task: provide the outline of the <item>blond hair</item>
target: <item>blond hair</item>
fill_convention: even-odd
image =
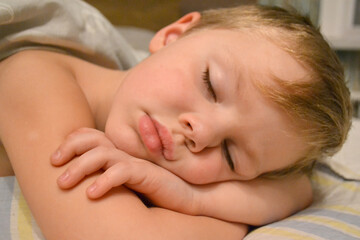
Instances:
[[[301,134],[308,146],[309,151],[294,164],[285,168],[263,174],[262,177],[275,178],[297,173],[310,173],[315,161],[331,156],[339,150],[346,139],[351,123],[352,114],[349,91],[344,80],[344,70],[337,56],[320,33],[312,24],[309,19],[292,10],[288,11],[277,7],[269,7],[254,5],[203,11],[200,21],[189,30],[187,34],[204,29],[216,29],[245,30],[250,33],[256,33],[269,39],[287,52],[310,72],[304,81],[290,81],[286,79],[279,79],[273,76],[277,87],[256,84],[263,93],[279,106],[301,126]]]

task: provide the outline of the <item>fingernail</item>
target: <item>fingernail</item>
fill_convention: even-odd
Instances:
[[[52,154],[52,159],[55,160],[59,160],[61,156],[61,154],[59,150],[58,150]]]
[[[60,181],[66,181],[69,177],[70,175],[68,171],[66,171],[66,172],[62,174],[59,178]]]
[[[97,184],[95,183],[93,183],[88,189],[89,193],[94,192],[97,188]]]

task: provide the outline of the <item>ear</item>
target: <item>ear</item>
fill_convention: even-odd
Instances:
[[[182,34],[194,24],[200,20],[201,16],[202,15],[198,12],[192,12],[187,14],[175,22],[165,27],[158,31],[152,39],[149,45],[149,49],[151,53],[153,53],[157,51],[163,47],[178,39]]]

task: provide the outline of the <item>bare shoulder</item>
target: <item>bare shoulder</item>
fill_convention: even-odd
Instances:
[[[42,88],[38,90],[44,90],[57,82],[59,88],[64,83],[64,87],[71,82],[75,83],[73,75],[74,70],[68,62],[66,58],[61,54],[44,51],[29,50],[17,53],[0,62],[0,90],[4,92],[10,90],[16,92],[25,93],[21,91],[26,89],[30,95],[33,90],[37,90],[40,86]],[[32,88],[26,88],[29,86],[35,86]]]
[[[59,64],[59,66],[63,67],[66,65],[64,59],[63,54],[48,51],[40,50],[24,50],[26,51],[21,51],[13,55],[12,55],[0,62],[0,71],[7,74],[11,72],[15,68],[19,67],[23,67],[25,71],[29,70],[32,68],[39,68],[36,70],[45,71],[45,69],[41,70],[41,68],[36,66],[40,63],[42,67],[44,64],[49,66],[55,63]],[[20,73],[23,71],[17,71]]]
[[[8,140],[7,135],[25,126],[33,133],[33,129],[38,129],[53,124],[66,123],[66,119],[62,116],[56,116],[63,112],[76,112],[80,122],[86,119],[87,124],[92,124],[92,118],[87,101],[75,79],[72,68],[67,59],[60,54],[43,51],[24,51],[11,56],[0,63],[0,138],[4,145],[6,150],[10,151],[6,143]],[[9,124],[17,128],[9,128]]]
[[[23,97],[30,96],[34,93],[40,94],[39,98],[47,96],[49,97],[48,91],[51,91],[51,88],[65,88],[75,83],[71,68],[67,66],[66,62],[62,59],[60,54],[55,54],[43,51],[22,51],[0,62],[0,92],[8,97],[13,94],[15,95],[12,100]]]

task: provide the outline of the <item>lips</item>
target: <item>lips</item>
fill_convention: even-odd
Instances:
[[[149,150],[151,152],[158,155],[162,155],[168,160],[173,160],[173,141],[171,136],[167,128],[162,125],[154,119],[152,119],[149,115],[145,115],[140,118],[139,123],[139,130],[141,138],[144,143]]]

